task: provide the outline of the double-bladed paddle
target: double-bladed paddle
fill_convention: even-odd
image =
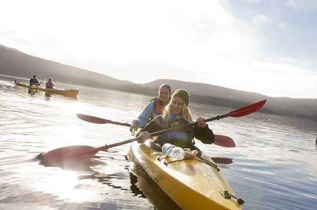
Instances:
[[[114,121],[97,117],[88,115],[81,114],[77,114],[77,117],[85,121],[98,124],[110,124],[121,125],[129,127],[131,126],[131,124],[119,122]],[[234,147],[236,146],[235,143],[232,138],[222,135],[216,135],[215,133],[215,140],[213,143],[216,145],[224,147]]]
[[[106,145],[99,147],[83,146],[85,145],[69,146],[60,148],[44,153],[39,156],[39,159],[41,159],[41,163],[46,166],[71,167],[72,167],[80,162],[80,164],[89,164],[90,159],[95,156],[96,153],[100,151],[106,151],[110,148],[129,143],[136,141],[141,138],[139,137],[123,141],[112,144]],[[254,112],[260,109],[266,102],[266,100],[261,101],[221,115],[214,117],[205,119],[205,123],[206,122],[217,120],[231,116],[232,117],[240,117],[245,116]],[[164,133],[183,128],[185,127],[183,125],[182,127],[170,128],[151,133],[150,134],[151,137],[157,136]],[[186,126],[192,126],[196,124],[196,122],[193,122]]]

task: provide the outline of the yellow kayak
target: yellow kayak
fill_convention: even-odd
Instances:
[[[18,86],[24,87],[32,89],[35,89],[43,91],[54,94],[57,94],[69,97],[76,98],[78,94],[79,90],[75,90],[71,89],[68,90],[64,89],[57,89],[51,88],[53,89],[48,88],[44,88],[39,86],[33,85],[30,86],[30,85],[23,83],[19,82],[15,82],[15,85]]]
[[[190,160],[170,161],[168,157],[165,159],[161,152],[151,149],[146,143],[142,144],[135,142],[130,145],[129,159],[141,165],[148,174],[167,195],[181,208],[186,210],[225,209],[241,209],[241,205],[245,202],[241,199],[237,199],[234,195],[233,191],[214,162],[211,159],[204,155]]]

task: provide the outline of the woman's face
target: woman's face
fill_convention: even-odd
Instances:
[[[168,102],[168,101],[170,98],[171,94],[167,88],[164,87],[160,89],[159,92],[159,97],[164,103]]]
[[[184,101],[181,97],[177,96],[175,96],[172,101],[172,105],[171,103],[172,108],[172,112],[175,114],[179,115],[181,114],[183,109]]]

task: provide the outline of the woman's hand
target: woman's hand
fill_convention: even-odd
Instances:
[[[150,139],[151,137],[149,132],[147,131],[142,131],[144,132],[140,133],[140,137],[144,140]]]
[[[199,116],[196,120],[197,123],[197,127],[203,128],[206,127],[206,122],[205,124],[204,118],[200,117]]]
[[[130,131],[131,133],[135,133],[138,129],[139,128],[138,123],[135,122],[134,121],[130,127]]]

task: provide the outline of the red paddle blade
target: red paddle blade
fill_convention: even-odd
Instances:
[[[225,116],[238,117],[244,116],[252,113],[260,109],[266,102],[266,100],[263,100],[258,102],[236,110],[232,111],[227,114],[225,114]]]
[[[94,157],[97,152],[100,151],[99,148],[89,147],[91,146],[84,146],[80,145],[78,146],[69,146],[56,149],[42,154],[42,156],[38,158],[42,161],[40,163],[45,166],[55,167],[68,168],[85,168],[85,167],[89,168],[90,160],[93,156]]]
[[[76,114],[78,115],[76,116],[82,120],[93,123],[100,124],[104,124],[109,123],[109,121],[105,119],[100,118],[92,116],[80,114]]]
[[[219,145],[217,146],[228,147],[234,147],[236,146],[235,143],[232,138],[231,138],[227,136],[219,135],[215,135],[215,139],[214,144]]]

